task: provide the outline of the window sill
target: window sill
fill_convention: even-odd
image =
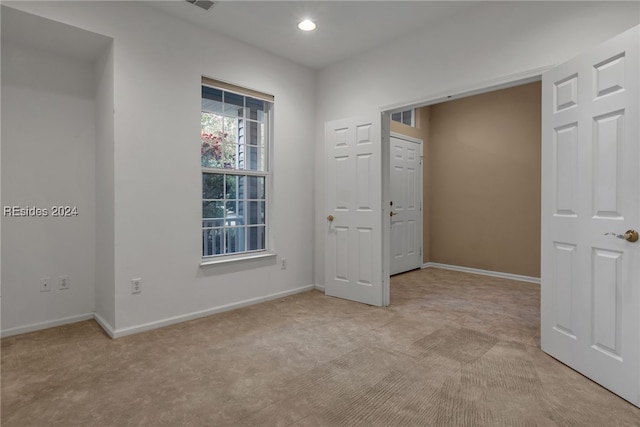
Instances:
[[[200,268],[205,268],[218,265],[224,265],[240,263],[244,261],[263,260],[277,257],[277,254],[268,252],[264,253],[250,254],[228,257],[223,257],[212,259],[203,259],[200,263]]]

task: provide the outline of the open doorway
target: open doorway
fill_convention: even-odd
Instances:
[[[422,232],[423,248],[422,267],[436,267],[473,272],[539,283],[540,265],[541,88],[539,78],[517,82],[497,89],[493,87],[479,93],[463,94],[452,99],[440,99],[415,107],[416,127],[411,127],[390,121],[390,133],[418,137],[424,141]],[[389,155],[389,162],[393,161],[391,140],[383,135],[383,154]],[[393,186],[386,187],[389,203],[394,199]],[[394,242],[390,234],[388,255],[393,258]],[[383,114],[384,121],[392,114]]]

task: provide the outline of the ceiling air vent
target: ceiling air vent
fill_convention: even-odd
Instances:
[[[206,0],[184,0],[207,11],[212,8],[215,3],[214,1]]]

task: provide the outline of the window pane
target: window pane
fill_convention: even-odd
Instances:
[[[265,226],[259,226],[257,227],[248,227],[247,229],[248,235],[247,250],[251,251],[254,250],[261,250],[265,249]]]
[[[223,117],[217,114],[202,111],[201,116],[201,124],[202,132],[214,133],[223,132]]]
[[[243,117],[244,105],[244,96],[237,94],[228,92],[224,92],[224,114],[228,116],[237,117]]]
[[[237,200],[231,200],[226,202],[226,207],[225,226],[236,226],[245,224],[245,202]]]
[[[265,150],[261,148],[258,153],[259,157],[258,164],[258,170],[261,171],[266,171],[267,169],[267,165],[266,152]]]
[[[203,86],[202,89],[202,110],[214,113],[222,114],[223,110],[223,96],[221,90]]]
[[[222,165],[220,167],[227,169],[237,169],[237,145],[239,136],[238,135],[238,123],[237,119],[229,118],[225,117],[223,120],[224,130],[224,134],[223,145],[221,151],[221,161]]]
[[[238,140],[238,120],[235,118],[223,117],[219,116],[223,123],[223,127],[225,134],[226,132],[225,139],[226,142],[236,144]]]
[[[265,224],[265,202],[251,201],[247,203],[247,207],[248,211],[247,215],[248,221],[247,223],[251,225],[258,224]]]
[[[226,236],[226,242],[225,253],[233,253],[242,252],[246,251],[245,246],[245,227],[238,227],[236,228],[228,228],[225,230]]]
[[[203,112],[201,115],[201,164],[205,167],[222,167],[222,144],[227,136],[224,130],[224,126],[221,116]]]
[[[244,140],[246,144],[259,146],[264,144],[264,140],[262,133],[264,125],[257,122],[251,121],[245,121],[246,123],[245,132],[245,136]]]
[[[203,201],[203,208],[202,219],[213,219],[220,218],[220,219],[224,218],[224,206],[222,201]]]
[[[237,148],[237,169],[242,170],[246,169],[245,168],[246,160],[245,149],[244,145],[239,145]]]
[[[242,119],[227,119],[230,120],[234,120],[237,129],[236,133],[237,137],[235,141],[235,143],[239,144],[243,144],[245,141],[246,137],[246,133],[245,124],[246,120]]]
[[[222,150],[222,161],[221,161],[223,169],[237,169],[237,146],[234,144],[224,143]]]
[[[412,117],[411,110],[410,110],[402,113],[402,123],[403,123],[410,126],[412,125],[411,120]]]
[[[253,120],[264,121],[265,102],[261,100],[256,99],[249,97],[246,98],[247,117]]]
[[[244,170],[259,171],[266,171],[266,165],[265,167],[266,160],[264,156],[264,150],[262,147],[252,146],[239,146],[239,153],[241,153],[241,162],[239,162],[239,166],[243,166]]]
[[[223,174],[203,173],[202,177],[203,199],[223,199],[223,186],[224,176]]]
[[[259,165],[260,167],[259,160],[259,154],[261,150],[255,146],[246,146],[245,150],[246,154],[246,169],[251,170],[260,170]]]
[[[219,255],[223,253],[223,238],[222,229],[203,229],[203,256]]]
[[[391,116],[392,121],[401,122],[402,113],[398,112],[400,113],[393,113]]]
[[[259,177],[251,176],[247,177],[248,181],[247,198],[250,199],[265,199],[265,177]]]
[[[216,152],[219,153],[221,152],[221,149],[215,149],[209,150],[203,139],[203,145],[201,159],[201,164],[203,167],[216,168],[223,168],[224,164],[221,158],[220,159],[220,154],[215,154]]]
[[[227,175],[225,179],[226,191],[226,199],[243,199],[245,192],[245,185],[246,177],[244,176]]]

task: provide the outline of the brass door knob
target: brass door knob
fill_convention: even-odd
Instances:
[[[327,219],[329,222],[333,222],[334,218],[334,216],[333,215],[329,215],[328,214]]]
[[[634,242],[638,241],[639,237],[639,233],[635,230],[628,230],[623,234],[618,234],[613,232],[605,233],[605,235],[611,235],[617,238],[626,240],[630,242]]]
[[[638,241],[639,237],[639,235],[637,231],[635,230],[628,230],[623,235],[626,240],[630,242],[634,242]]]

